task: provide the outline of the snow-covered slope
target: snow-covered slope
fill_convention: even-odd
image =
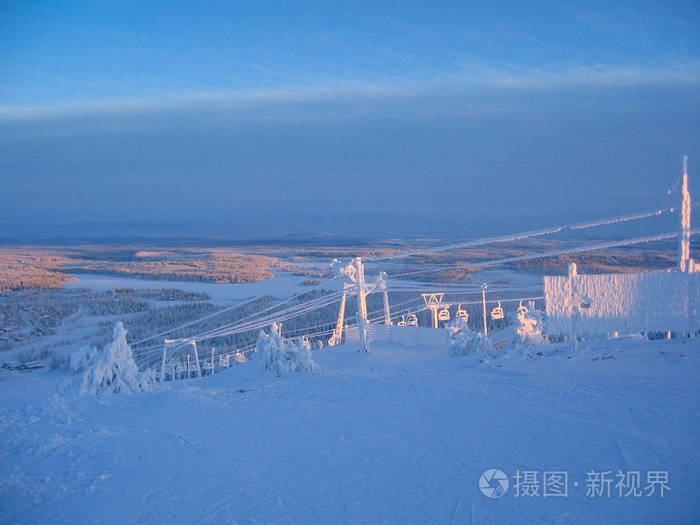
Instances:
[[[700,340],[649,341],[622,339],[580,345],[578,349],[560,345],[501,350],[498,358],[485,363],[446,355],[448,349],[375,345],[366,356],[349,346],[313,352],[321,372],[294,374],[278,378],[249,363],[212,377],[165,385],[147,393],[95,395],[60,394],[59,386],[67,376],[54,370],[23,374],[0,371],[0,523],[331,523],[693,523],[700,517],[700,424],[698,420],[700,365]],[[545,497],[515,495],[516,472],[545,471],[568,472],[568,497]],[[489,499],[479,489],[480,474],[495,467],[509,476],[509,488],[501,498]],[[620,497],[615,487],[617,471],[640,471],[643,495]],[[611,496],[587,497],[587,473],[611,471]],[[646,497],[647,472],[667,472],[669,490]]]

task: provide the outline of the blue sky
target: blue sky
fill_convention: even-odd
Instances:
[[[131,232],[267,236],[283,233],[372,232],[374,236],[419,235],[468,236],[596,217],[664,205],[665,191],[677,179],[681,154],[700,164],[700,5],[696,2],[347,2],[0,2],[0,203],[0,224],[5,223],[4,235]]]

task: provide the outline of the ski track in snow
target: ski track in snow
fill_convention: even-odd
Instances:
[[[168,384],[151,393],[86,396],[56,393],[67,375],[48,370],[27,374],[0,372],[0,523],[446,523],[691,523],[700,515],[696,492],[700,485],[700,428],[697,415],[700,340],[653,341],[625,338],[587,343],[575,349],[565,345],[507,350],[495,361],[473,365],[462,358],[447,358],[447,349],[374,345],[367,356],[348,346],[313,352],[321,372],[279,378],[261,374],[253,362],[212,377]],[[586,498],[585,475],[590,470],[668,470],[671,490],[662,498]],[[516,470],[565,470],[569,472],[569,498],[515,498],[511,479]],[[511,488],[501,499],[489,500],[478,491],[478,477],[488,468],[499,468],[510,476]]]

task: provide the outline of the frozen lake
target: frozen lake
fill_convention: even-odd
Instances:
[[[270,295],[282,299],[320,287],[326,289],[342,289],[343,279],[319,279],[322,283],[317,287],[308,287],[299,285],[309,277],[282,273],[273,278],[257,282],[243,283],[230,283],[222,284],[205,282],[187,281],[152,280],[93,274],[73,274],[77,281],[63,283],[66,288],[87,288],[97,291],[103,291],[121,288],[144,289],[174,288],[186,291],[205,292],[214,300],[231,301],[242,300],[259,295]]]

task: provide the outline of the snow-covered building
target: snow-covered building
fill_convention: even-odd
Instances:
[[[575,264],[570,266],[569,276],[548,276],[544,278],[546,309],[546,332],[552,335],[568,335],[589,336],[644,332],[664,332],[693,333],[700,330],[700,272],[660,271],[624,274],[578,275]]]

